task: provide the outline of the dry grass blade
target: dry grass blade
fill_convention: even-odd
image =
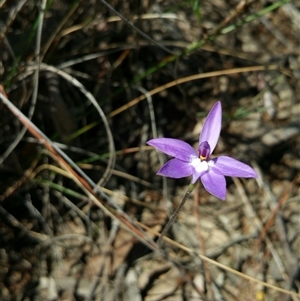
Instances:
[[[97,102],[94,96],[75,78],[71,76],[67,73],[52,66],[49,66],[45,64],[42,64],[38,67],[42,70],[46,70],[52,72],[61,76],[70,82],[74,86],[80,90],[86,97],[96,109],[103,122],[107,134],[109,149],[109,160],[105,170],[104,174],[97,184],[101,186],[102,185],[109,180],[110,174],[114,166],[115,162],[115,150],[114,141],[109,124],[108,123],[107,118],[103,111]],[[36,68],[29,68],[28,73],[32,72]]]
[[[22,114],[1,92],[0,97],[3,102],[19,120],[28,130],[34,136],[53,154],[60,165],[69,173],[72,178],[92,199],[94,203],[98,206],[107,214],[112,218],[118,220],[135,236],[143,241],[146,245],[152,249],[156,250],[157,248],[156,244],[152,240],[148,239],[146,235],[135,227],[132,221],[129,221],[129,217],[119,209],[119,207],[114,204],[112,205],[119,211],[115,211],[104,206],[102,202],[95,193],[94,189],[98,190],[95,184],[91,186],[89,183],[91,181],[81,170],[75,167],[77,165],[68,158],[68,162],[70,160],[73,167],[65,160],[66,156],[63,152],[56,147],[24,114]],[[103,192],[100,196],[104,196]]]
[[[167,53],[174,54],[173,52],[166,48],[161,44],[157,42],[146,34],[145,33],[130,22],[121,14],[116,10],[110,4],[104,0],[99,0],[112,11],[120,17],[125,23],[131,27],[143,37],[150,42],[167,52]]]
[[[0,202],[4,200],[10,196],[12,194],[20,187],[30,178],[31,178],[34,170],[38,163],[38,160],[34,160],[31,165],[25,172],[23,176],[15,183],[10,187],[1,195],[0,196]]]
[[[171,300],[240,301],[299,301],[299,213],[300,161],[297,147],[300,143],[299,110],[299,28],[297,24],[300,6],[292,0],[258,1],[221,0],[204,2],[199,0],[169,1],[61,1],[0,1],[0,153],[5,155],[0,160],[0,301],[28,300],[69,301],[75,300],[138,301]],[[180,211],[176,211],[190,182],[190,178],[171,179],[155,175],[168,158],[145,144],[151,138],[167,137],[184,140],[195,149],[208,112],[216,101],[222,102],[222,131],[214,155],[227,155],[254,167],[259,174],[259,179],[238,180],[226,177],[226,201],[220,201],[205,190],[194,190]],[[168,221],[172,212],[178,213],[170,230]]]
[[[270,65],[268,66],[254,66],[250,67],[236,68],[228,70],[223,70],[210,72],[202,74],[197,74],[192,76],[188,76],[183,78],[177,79],[173,81],[156,88],[147,93],[152,96],[160,92],[175,86],[183,83],[201,79],[219,76],[226,75],[242,73],[248,72],[272,70],[278,70],[278,65]],[[127,104],[115,110],[109,114],[110,119],[111,118],[117,115],[135,105],[146,98],[145,94],[138,97],[132,100]]]
[[[277,291],[285,294],[291,296],[300,298],[300,294],[295,293],[282,288],[278,287],[255,278],[233,269],[214,260],[213,260],[206,256],[198,253],[195,253],[195,251],[190,249],[183,245],[165,236],[162,238],[168,243],[179,248],[184,251],[197,255],[200,259],[229,272],[239,276],[239,277],[251,282],[259,284],[265,287],[267,287],[275,291]],[[151,233],[155,234],[156,235],[160,235],[160,233],[159,233],[154,230],[149,228],[142,224],[140,224],[140,226]]]
[[[23,1],[18,1],[18,2],[15,6],[15,7],[11,9],[9,15],[8,14],[8,19],[5,25],[4,26],[0,26],[2,27],[0,33],[0,43],[4,42],[3,41],[3,39],[7,31],[11,25],[11,24],[15,19],[17,15],[22,8],[24,4],[25,4],[27,0],[21,0]],[[0,9],[5,3],[5,1],[2,1],[0,4]]]
[[[39,84],[39,66],[41,61],[40,56],[41,41],[43,24],[45,10],[46,4],[46,0],[43,0],[41,4],[41,11],[39,17],[39,23],[37,33],[36,45],[35,50],[35,61],[38,67],[35,71],[33,77],[32,82],[33,80],[33,91],[31,101],[31,105],[28,114],[28,118],[30,119],[32,118],[35,111],[37,100],[37,96]],[[15,139],[11,144],[10,146],[2,155],[0,159],[0,163],[2,163],[9,155],[15,148],[19,143],[23,137],[26,131],[25,127],[21,129],[21,130]],[[15,16],[20,8],[24,5],[25,1],[23,2],[21,1],[17,7],[16,10],[13,15]],[[1,39],[1,34],[0,36],[0,41]]]

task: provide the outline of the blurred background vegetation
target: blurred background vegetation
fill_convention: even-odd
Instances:
[[[299,204],[300,164],[299,151],[300,129],[299,118],[300,72],[299,68],[300,2],[285,0],[278,1],[254,0],[243,1],[157,0],[66,1],[1,0],[0,5],[0,91],[2,96],[0,104],[0,297],[1,301],[26,300],[236,300],[248,301],[297,300],[300,282],[299,255]],[[228,198],[224,203],[208,194],[199,185],[168,235],[173,239],[164,245],[166,257],[152,253],[146,240],[157,238],[150,230],[160,231],[182,198],[190,179],[163,179],[155,174],[166,158],[146,145],[146,141],[154,137],[173,137],[197,145],[205,116],[217,99],[223,103],[223,129],[215,154],[226,154],[252,165],[259,174],[259,179],[242,181],[228,178]],[[88,191],[81,186],[82,176],[71,171],[75,164],[62,165],[62,158],[38,136],[29,122],[30,133],[23,126],[20,116],[12,113],[3,97],[16,106],[16,112],[21,112],[61,150],[93,181]],[[201,254],[243,274],[264,281],[259,283],[206,261],[195,254]],[[133,234],[141,228],[149,232],[138,239]],[[98,201],[115,214],[114,218],[100,208]],[[124,226],[124,215],[134,228],[130,230]],[[117,214],[113,209],[115,203],[118,207]]]

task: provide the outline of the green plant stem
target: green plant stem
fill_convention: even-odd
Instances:
[[[190,184],[184,196],[179,205],[175,211],[170,218],[168,222],[164,228],[163,229],[157,242],[158,247],[160,248],[163,242],[163,238],[170,228],[174,222],[178,215],[185,203],[188,198],[196,186],[198,184]]]
[[[254,13],[248,16],[243,20],[229,26],[225,28],[220,31],[220,34],[226,34],[242,26],[243,25],[248,23],[280,7],[292,1],[293,0],[281,0],[263,9],[256,13]]]

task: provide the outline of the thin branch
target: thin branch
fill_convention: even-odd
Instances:
[[[174,55],[175,53],[170,50],[166,48],[162,45],[154,40],[134,25],[132,23],[116,10],[108,3],[104,0],[100,0],[106,7],[112,11],[117,15],[128,25],[139,33],[140,35],[151,43],[157,46],[168,53],[172,54]]]

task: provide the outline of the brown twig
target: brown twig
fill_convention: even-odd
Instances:
[[[44,145],[55,157],[60,166],[72,175],[73,179],[91,198],[95,205],[102,209],[104,212],[112,218],[118,220],[136,237],[143,243],[153,250],[158,250],[157,244],[151,239],[137,226],[130,219],[116,204],[111,203],[108,197],[103,193],[100,190],[87,176],[69,157],[51,142],[51,140],[44,134],[13,104],[0,92],[0,99],[28,130],[32,135],[38,139],[40,143]],[[97,189],[103,199],[107,201],[113,208],[104,205],[104,201],[99,198],[93,189]]]

